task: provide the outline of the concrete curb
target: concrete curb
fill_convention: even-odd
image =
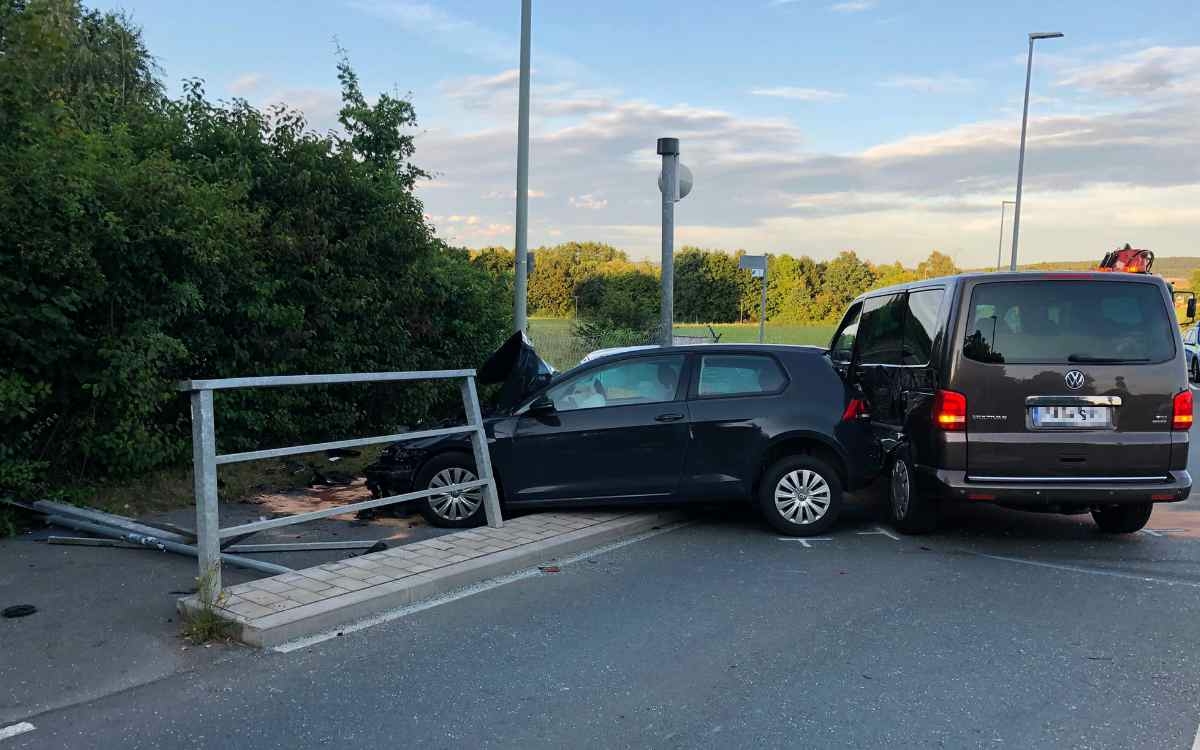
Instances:
[[[559,557],[575,554],[681,520],[682,514],[670,512],[623,514],[588,526],[433,569],[258,617],[247,617],[217,607],[214,613],[236,625],[235,637],[246,644],[266,648],[335,629],[378,614],[537,565]],[[185,616],[200,610],[197,597],[179,599],[178,608]],[[488,529],[478,529],[438,537],[437,541],[452,544],[460,533],[476,538]],[[527,516],[505,524],[508,528],[535,516]],[[301,570],[294,575],[304,576],[307,571]],[[273,581],[283,576],[262,580]]]

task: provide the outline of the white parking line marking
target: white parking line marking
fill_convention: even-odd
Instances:
[[[810,542],[823,541],[834,541],[830,538],[820,538],[810,537],[806,538],[786,537],[779,537],[778,541],[798,542],[806,548],[812,548]]]
[[[429,600],[399,608],[331,631],[287,642],[271,649],[279,653],[288,653],[305,648],[348,634],[494,589],[507,584],[544,574],[537,566],[457,590]],[[691,525],[696,521],[683,521],[646,532],[555,561],[558,566],[566,566],[593,557]]]
[[[1200,583],[1125,573],[1107,570],[1029,560],[1012,557],[967,551],[967,554],[990,559],[1071,572],[1120,578],[1150,583],[1160,583],[1168,585],[1177,585],[1195,588],[1200,588]]]
[[[1158,531],[1147,528],[1144,528],[1139,531],[1142,533],[1156,537],[1160,537],[1164,535]]]
[[[860,531],[855,533],[858,535],[882,535],[886,536],[894,541],[900,541],[899,537],[880,526],[876,526],[874,531]]]
[[[35,726],[28,722],[21,722],[6,727],[0,728],[0,740],[4,740],[35,730]]]
[[[1192,750],[1200,750],[1200,726],[1198,726],[1197,730],[1192,747]]]

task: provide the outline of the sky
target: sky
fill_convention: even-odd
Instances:
[[[695,189],[676,207],[677,245],[829,257],[849,248],[870,261],[915,263],[937,248],[965,268],[994,265],[1001,240],[1001,203],[1014,195],[1028,31],[1062,31],[1066,37],[1036,42],[1021,227],[1021,262],[1095,258],[1126,241],[1162,256],[1200,256],[1200,4],[1194,0],[1009,2],[1004,4],[929,0],[534,0],[529,245],[590,240],[615,244],[637,259],[659,257],[658,137],[680,138],[681,160],[695,174]],[[205,0],[103,0],[92,7],[123,10],[140,26],[173,94],[185,78],[203,78],[210,97],[298,107],[317,131],[337,127],[336,44],[345,48],[367,94],[396,91],[410,96],[418,115],[415,163],[434,176],[418,188],[431,223],[453,245],[513,245],[520,0]],[[1002,232],[1006,259],[1011,231],[1011,206]]]

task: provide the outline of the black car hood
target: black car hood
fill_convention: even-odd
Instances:
[[[506,412],[517,406],[522,399],[549,381],[556,371],[539,356],[523,332],[518,332],[510,336],[500,348],[490,356],[477,372],[478,382],[483,385],[502,384],[495,407],[496,412]]]

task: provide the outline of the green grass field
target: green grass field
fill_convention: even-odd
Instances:
[[[571,368],[587,353],[588,348],[572,336],[573,319],[531,318],[529,322],[529,333],[536,349],[545,360],[560,370]],[[765,332],[766,343],[813,345],[827,345],[834,329],[833,324],[789,325],[768,323]],[[712,328],[719,334],[722,343],[745,343],[756,342],[758,338],[758,324],[713,324]],[[677,324],[674,330],[676,335],[691,336],[707,335],[708,329],[705,324]],[[603,342],[604,346],[618,346],[647,343],[643,341],[615,340]]]

